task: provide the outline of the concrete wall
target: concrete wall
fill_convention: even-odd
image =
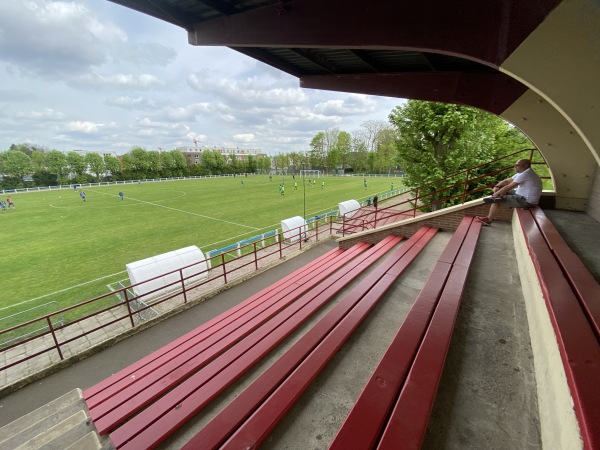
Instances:
[[[597,166],[590,196],[588,206],[587,212],[589,216],[600,222],[600,166]]]
[[[442,230],[456,230],[464,216],[476,216],[487,215],[490,206],[485,204],[480,200],[476,200],[462,205],[454,206],[424,216],[406,220],[396,224],[391,224],[372,230],[353,234],[349,236],[339,239],[339,248],[347,249],[359,242],[367,242],[375,244],[379,242],[390,234],[410,237],[423,226],[428,226],[440,228]],[[505,221],[510,221],[513,214],[513,210],[508,208],[501,208],[496,220]]]
[[[529,253],[522,228],[516,213],[513,219],[513,234],[520,280],[527,313],[534,363],[540,423],[540,432],[542,440],[542,447],[549,449],[583,449],[583,443],[577,419],[575,414],[572,396],[568,384],[557,341],[534,265]]]

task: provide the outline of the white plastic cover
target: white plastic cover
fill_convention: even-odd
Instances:
[[[360,207],[360,203],[355,200],[347,200],[349,201],[340,202],[338,205],[340,218],[344,216],[347,218],[351,218],[356,212]]]
[[[190,246],[185,248],[162,254],[127,264],[126,268],[132,285],[139,284],[132,289],[137,296],[143,296],[142,300],[146,302],[152,299],[168,293],[181,287],[181,282],[169,286],[169,284],[180,280],[180,272],[168,273],[193,264],[194,266],[183,270],[183,277],[192,276],[184,281],[186,286],[208,277],[207,266],[204,255],[197,246]],[[145,282],[143,281],[158,277],[151,281]],[[156,289],[155,293],[147,294]],[[199,275],[191,276],[199,273]]]
[[[281,227],[283,235],[284,240],[288,240],[290,242],[295,242],[300,238],[301,234],[305,234],[307,232],[307,228],[305,219],[299,216],[295,216],[281,221]]]

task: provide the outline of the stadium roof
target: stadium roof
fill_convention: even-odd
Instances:
[[[448,2],[429,0],[416,1],[298,0],[110,0],[186,29],[191,45],[226,46],[297,77],[303,87],[397,97],[451,102],[475,106],[499,114],[526,91],[526,86],[497,70],[503,61],[544,19],[560,0],[486,0],[468,0]]]

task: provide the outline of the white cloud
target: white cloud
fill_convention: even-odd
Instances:
[[[95,123],[83,121],[74,121],[66,123],[65,129],[69,131],[80,132],[88,134],[96,133],[102,129],[104,125]]]
[[[16,118],[20,119],[38,121],[58,121],[62,120],[67,116],[63,113],[49,108],[45,108],[41,110],[24,112],[19,112],[16,114]]]
[[[121,154],[135,146],[171,149],[197,141],[199,145],[252,146],[268,153],[305,150],[317,132],[333,127],[352,132],[366,120],[386,120],[389,113],[401,100],[307,89],[301,89],[295,77],[224,47],[196,47],[188,44],[185,30],[108,1],[86,0],[57,1],[45,0],[0,0],[0,152],[14,143],[26,142],[67,151],[75,149],[113,149]]]
[[[249,143],[254,142],[256,141],[256,137],[255,135],[251,133],[246,133],[248,134],[237,134],[233,136],[234,141],[242,143]]]

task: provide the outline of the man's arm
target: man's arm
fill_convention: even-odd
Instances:
[[[493,197],[502,197],[515,188],[520,184],[516,183],[512,178],[508,178],[501,181],[493,188]]]

